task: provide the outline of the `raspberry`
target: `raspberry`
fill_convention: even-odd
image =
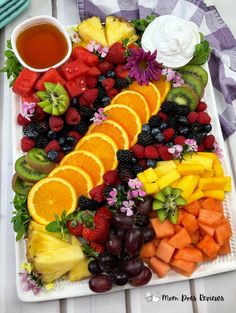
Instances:
[[[204,102],[200,101],[197,107],[196,111],[198,112],[202,112],[206,110],[207,108],[207,104]]]
[[[97,88],[94,88],[86,90],[83,94],[83,98],[85,99],[86,103],[93,104],[96,99],[98,95],[99,90]]]
[[[21,140],[21,148],[23,152],[26,152],[32,149],[33,147],[34,149],[35,143],[34,139],[30,138],[26,136],[24,136]]]
[[[23,126],[30,124],[31,121],[25,118],[22,114],[18,114],[17,119],[17,121],[18,125]]]
[[[200,124],[205,125],[210,123],[211,121],[211,119],[209,115],[207,114],[209,113],[203,112],[199,112],[198,121]]]
[[[104,196],[103,192],[105,187],[102,183],[101,185],[99,185],[90,190],[89,195],[90,195],[92,199],[96,200],[98,202],[102,202],[104,200]]]
[[[146,146],[144,152],[144,154],[145,158],[150,159],[157,159],[159,156],[159,154],[157,150],[154,146],[150,145],[151,146]]]
[[[131,149],[135,156],[139,159],[143,159],[144,157],[144,148],[143,146],[139,144],[135,144]]]
[[[62,118],[58,116],[50,116],[49,121],[49,126],[53,131],[57,132],[61,131],[64,125],[64,122]]]
[[[168,148],[170,147],[164,146],[161,147],[160,146],[158,150],[160,158],[164,160],[171,160],[173,159],[173,155],[172,154],[168,152]]]
[[[74,143],[77,143],[82,137],[82,135],[78,132],[73,130],[73,131],[68,132],[68,136],[71,136],[75,138],[76,142]]]
[[[119,65],[117,65],[115,69],[115,73],[118,78],[123,78],[123,79],[127,78],[129,72],[123,68],[125,66],[121,64]]]
[[[115,80],[112,78],[107,78],[102,81],[102,85],[107,91],[112,89],[113,88],[115,84]]]
[[[96,77],[88,76],[89,77],[85,77],[86,85],[89,89],[94,88],[97,86],[98,80]]]
[[[166,114],[160,111],[157,115],[158,116],[161,118],[162,118],[163,121],[167,121],[168,117]]]
[[[205,149],[213,149],[214,145],[215,139],[214,135],[207,135],[203,141],[203,145]]]
[[[104,183],[106,186],[115,185],[118,179],[118,174],[116,170],[109,170],[104,173],[103,178]]]
[[[45,152],[47,153],[51,150],[54,150],[59,152],[61,149],[61,148],[57,140],[53,140],[51,141],[47,144],[45,148]]]
[[[36,104],[35,110],[33,116],[33,120],[36,121],[41,121],[45,119],[46,118],[46,114],[43,110],[42,108],[37,105]]]
[[[138,164],[144,168],[144,170],[147,169],[147,164],[146,159],[142,159],[138,161]]]
[[[170,141],[170,139],[174,136],[175,132],[173,128],[168,128],[166,129],[162,132],[164,136],[164,142],[166,142]]]
[[[203,144],[199,145],[198,146],[198,152],[204,152],[205,150]]]
[[[65,155],[64,153],[65,152],[59,151],[58,160],[57,158],[57,163],[58,163],[63,159]]]
[[[101,73],[105,73],[108,72],[108,71],[113,69],[113,65],[110,63],[106,61],[104,61],[100,62],[97,66],[97,67]]]
[[[66,117],[65,115],[66,123],[69,125],[76,125],[80,122],[81,118],[80,114],[79,113],[75,108],[71,107],[66,111]]]
[[[183,145],[185,142],[186,138],[183,136],[176,136],[174,139],[174,143],[177,145]]]
[[[98,253],[99,253],[99,254],[104,252],[105,250],[105,245],[100,243],[94,242],[90,242],[89,244],[92,249]]]
[[[114,88],[113,88],[107,91],[107,93],[108,97],[112,99],[118,92],[118,90]]]
[[[192,124],[198,121],[199,114],[196,112],[193,111],[189,113],[187,117],[189,123]]]

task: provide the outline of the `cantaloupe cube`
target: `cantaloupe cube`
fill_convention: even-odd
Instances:
[[[229,240],[232,234],[231,228],[228,220],[226,220],[226,221],[216,227],[215,232],[215,239],[218,244],[223,245]]]
[[[156,257],[152,257],[149,262],[149,265],[151,269],[156,275],[160,277],[164,277],[170,270],[171,269],[169,265],[166,263],[160,260]]]
[[[149,168],[143,172],[147,181],[150,183],[155,182],[158,178],[158,177],[155,172],[153,168],[149,167],[151,168]]]
[[[193,154],[195,155],[187,155],[183,161],[182,159],[182,164],[198,164],[203,166],[205,170],[211,170],[213,165],[213,159],[206,157],[201,156],[197,154]]]
[[[172,223],[168,220],[163,221],[162,224],[158,218],[151,218],[150,221],[153,228],[155,232],[157,238],[166,238],[170,237],[174,235],[174,227]]]
[[[214,236],[215,230],[214,228],[210,226],[200,222],[198,222],[198,225],[199,229],[203,235],[208,234],[211,236]]]
[[[173,258],[178,260],[179,259],[188,261],[193,262],[202,262],[203,258],[202,252],[197,248],[193,246],[188,246],[190,247],[186,247],[180,250],[179,250],[175,253]]]
[[[190,203],[191,203],[204,197],[204,193],[198,188],[196,189],[195,190],[190,197],[187,202]]]
[[[194,245],[198,243],[200,235],[200,233],[198,229],[197,231],[193,233],[190,235],[192,240],[192,244],[194,244]]]
[[[203,178],[214,177],[215,173],[214,169],[210,170],[205,170],[204,173],[203,173],[199,176]]]
[[[199,212],[201,208],[199,201],[195,201],[191,203],[186,205],[185,208],[185,210],[191,214],[192,214],[197,217],[199,214]]]
[[[155,182],[151,183],[145,183],[143,186],[143,188],[147,195],[149,195],[155,193],[159,191],[159,187],[157,183]]]
[[[198,230],[198,224],[195,216],[191,214],[186,213],[183,218],[182,221],[183,226],[184,226],[190,235],[196,231]]]
[[[176,164],[172,161],[168,161],[168,163],[164,165],[156,167],[154,170],[157,176],[160,177],[166,174],[172,170],[176,168]]]
[[[182,249],[192,243],[192,240],[189,234],[185,228],[183,227],[182,229],[171,238],[169,239],[168,243],[174,247],[178,249]]]
[[[188,176],[183,176],[177,186],[177,188],[179,188],[183,190],[182,194],[180,195],[186,200],[188,200],[194,191],[197,185],[199,180],[199,176],[195,175],[186,175]]]
[[[177,268],[182,271],[183,275],[187,275],[184,273],[191,274],[192,274],[196,268],[196,264],[197,263],[184,260],[178,259],[172,259],[170,262],[171,266],[174,266],[172,267]]]
[[[213,210],[200,209],[199,214],[198,221],[207,225],[214,227],[219,224],[220,221],[223,215],[221,212],[211,211]]]
[[[233,191],[232,190],[232,185],[231,178],[232,177],[228,176],[223,177],[226,179],[226,183],[224,189],[224,191],[229,192]]]
[[[224,190],[225,184],[226,184],[226,180],[225,177],[212,177],[208,178],[201,178],[199,179],[198,188],[202,190],[216,190],[214,189]]]
[[[224,170],[221,164],[213,164],[213,168],[215,172],[215,176],[217,177],[221,177],[224,176]]]
[[[216,243],[213,237],[207,234],[203,237],[203,238],[197,245],[197,247],[203,251],[207,256],[211,258],[215,258],[216,257],[219,250],[220,249],[220,245]]]
[[[224,200],[224,191],[222,190],[205,190],[204,192],[204,196],[206,197],[210,197],[220,200]]]
[[[218,252],[218,255],[225,255],[231,253],[230,243],[229,241],[227,242],[223,245],[221,246]]]
[[[140,252],[140,256],[142,259],[154,256],[156,253],[156,246],[152,240],[151,242],[149,242],[143,245],[143,246]]]
[[[182,175],[202,175],[200,174],[204,173],[204,167],[202,165],[196,164],[182,164],[182,163],[177,166],[177,169],[181,176]]]
[[[144,173],[142,172],[140,173],[139,174],[138,172],[137,177],[143,184],[148,183],[148,182],[146,178]]]
[[[173,254],[175,250],[175,248],[168,243],[168,239],[166,238],[165,238],[161,240],[159,245],[156,251],[156,256],[163,261],[167,263],[169,263],[170,259],[171,259]]]
[[[160,189],[162,189],[168,186],[175,181],[181,177],[181,176],[175,168],[174,170],[173,170],[162,176],[157,180],[158,185]]]

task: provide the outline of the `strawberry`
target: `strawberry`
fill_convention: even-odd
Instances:
[[[147,146],[146,145],[144,152],[144,154],[145,158],[150,159],[157,159],[159,156],[158,150],[153,146],[151,145]]]
[[[117,170],[109,170],[104,173],[103,178],[104,183],[106,186],[115,185],[118,179],[118,175]]]
[[[83,94],[83,98],[87,101],[86,102],[91,104],[94,103],[94,102],[96,99],[98,95],[99,90],[97,88],[94,88],[86,90]]]
[[[98,243],[94,242],[90,242],[89,244],[91,248],[95,251],[100,254],[101,253],[105,251],[105,245],[103,244]]]
[[[115,83],[115,80],[112,78],[106,78],[102,80],[102,85],[105,89],[106,90],[110,90],[114,87]]]
[[[120,64],[121,65],[117,65],[115,69],[115,73],[118,78],[123,78],[123,79],[127,78],[129,71],[123,68],[124,65]]]
[[[89,228],[84,225],[83,224],[82,234],[83,238],[90,242],[103,243],[107,240],[109,233],[109,222],[102,217],[97,216],[96,222],[94,222],[95,226],[93,228]]]
[[[144,158],[144,147],[142,145],[136,144],[131,148],[131,149],[134,154],[137,158],[142,159]]]
[[[81,238],[82,234],[82,224],[78,222],[73,223],[75,222],[70,220],[67,222],[67,226],[69,233],[77,237],[80,236]]]
[[[91,76],[87,76],[86,78],[85,76],[86,85],[89,89],[94,88],[97,86],[98,80],[96,77]]]
[[[99,185],[90,190],[89,194],[91,197],[93,199],[99,202],[101,202],[105,199],[104,198],[103,192],[105,187],[102,183],[101,185]]]
[[[125,53],[125,49],[122,43],[120,42],[115,42],[109,49],[109,50],[105,58],[105,60],[109,62],[109,63],[116,64],[124,64],[126,61]]]
[[[112,213],[111,212],[107,207],[104,206],[100,208],[96,211],[95,216],[95,223],[97,218],[98,217],[102,217],[102,218],[107,220],[110,221],[112,217]]]
[[[81,118],[80,114],[79,113],[75,108],[71,107],[70,106],[66,112],[66,123],[69,125],[76,125],[80,122]]]
[[[113,65],[110,63],[106,61],[101,61],[97,66],[98,70],[102,73],[103,73],[103,74],[108,72],[108,71],[113,69]]]

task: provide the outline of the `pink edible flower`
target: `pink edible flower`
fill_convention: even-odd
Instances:
[[[123,201],[122,205],[123,203],[123,205],[120,209],[121,212],[126,213],[127,216],[132,216],[133,214],[133,208],[132,210],[134,203],[134,201],[130,200],[126,201]]]
[[[184,80],[182,79],[181,74],[175,71],[171,68],[166,68],[162,70],[162,75],[166,76],[166,80],[168,81],[172,81],[173,87],[179,87],[183,85],[184,84]]]
[[[174,158],[178,158],[180,157],[183,150],[183,146],[179,145],[175,145],[172,147],[168,148],[168,152],[172,154],[173,154]]]
[[[108,200],[107,201],[110,206],[114,206],[116,204],[117,200],[117,189],[113,188],[113,190],[109,193],[110,197],[106,199]]]
[[[22,104],[22,114],[26,119],[31,120],[30,118],[31,118],[35,110],[36,104],[35,102],[30,102],[24,101]]]
[[[217,158],[223,159],[223,151],[219,146],[217,142],[215,141],[213,145],[214,146],[214,150],[212,151],[219,157]]]
[[[104,122],[107,118],[107,117],[104,113],[104,108],[100,108],[99,107],[98,112],[95,112],[94,117],[90,119],[91,122],[92,120],[95,125],[99,125],[103,123],[103,120]]]
[[[196,140],[192,139],[187,139],[186,138],[185,143],[188,147],[187,148],[188,153],[190,151],[198,152],[196,151],[198,151],[198,146],[196,142]]]
[[[40,292],[41,288],[38,286],[37,286],[36,282],[32,280],[30,276],[27,272],[28,271],[22,271],[24,272],[20,272],[19,274],[21,277],[21,282],[23,286],[23,290],[26,291],[32,290],[32,293],[33,291],[34,295],[36,295]]]

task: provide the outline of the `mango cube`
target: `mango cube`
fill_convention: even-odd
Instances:
[[[186,175],[188,176],[183,176],[177,186],[177,188],[179,188],[183,190],[182,194],[180,195],[186,200],[188,200],[194,191],[197,186],[199,180],[199,176],[195,175]]]
[[[204,190],[213,190],[217,189],[220,190],[224,190],[225,186],[225,185],[227,181],[225,178],[226,177],[211,177],[207,178],[201,178],[199,179],[199,183],[198,185],[199,189]]]
[[[207,190],[205,191],[204,192],[204,196],[207,197],[211,197],[216,199],[219,200],[223,201],[224,199],[224,191],[222,190]]]
[[[142,172],[140,173],[139,174],[138,172],[137,177],[143,184],[148,183],[148,182],[146,178],[144,173]]]
[[[219,164],[213,164],[213,168],[215,172],[215,175],[213,176],[220,177],[224,176],[224,171],[222,166],[219,162]]]
[[[173,182],[170,186],[174,188],[177,188],[177,186],[179,182],[181,179],[180,177],[179,179]]]
[[[157,167],[158,167],[162,166],[167,165],[171,162],[171,163],[174,161],[160,161],[158,162],[157,163]]]
[[[158,178],[158,177],[155,172],[153,168],[149,167],[151,168],[149,168],[143,172],[146,179],[149,183],[155,182]]]
[[[177,166],[177,169],[181,176],[182,175],[199,175],[204,173],[204,167],[202,165],[198,164],[182,164],[182,163]]]
[[[173,170],[164,175],[159,178],[157,182],[160,189],[162,189],[168,186],[175,181],[181,177],[179,173],[176,169],[173,169]]]
[[[219,160],[216,154],[212,152],[198,152],[197,155],[204,157],[209,158],[215,161],[215,160]]]
[[[200,199],[204,197],[204,195],[203,191],[199,190],[201,189],[196,189],[192,194],[188,200],[188,204],[195,201]]]
[[[225,176],[224,178],[226,179],[225,188],[224,186],[224,191],[230,192],[231,190],[232,192],[231,178],[230,176]]]
[[[149,195],[155,193],[159,191],[159,187],[157,183],[155,182],[153,183],[145,183],[143,187],[143,188],[147,195]]]
[[[205,170],[203,174],[199,175],[203,178],[212,177],[216,174],[215,173],[214,169],[210,170]]]
[[[213,165],[213,159],[206,157],[200,156],[197,154],[193,154],[195,155],[187,155],[183,161],[182,159],[182,164],[198,164],[203,166],[205,170],[211,170]]]
[[[172,161],[167,161],[169,162],[164,165],[156,167],[154,170],[157,176],[160,177],[166,174],[172,170],[176,168],[176,164]]]

